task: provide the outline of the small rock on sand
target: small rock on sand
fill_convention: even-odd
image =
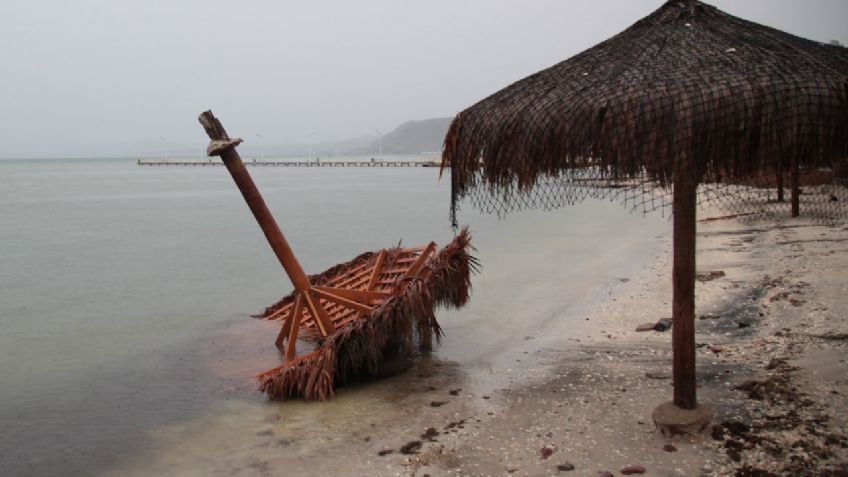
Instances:
[[[672,444],[668,443],[663,446],[663,450],[667,452],[673,452],[677,451],[677,448]]]
[[[639,465],[630,465],[623,467],[620,471],[623,475],[644,474],[646,471],[646,467]]]
[[[639,325],[638,325],[635,330],[637,332],[653,331],[655,324],[653,323],[644,323]]]
[[[565,462],[561,464],[560,464],[556,467],[558,471],[571,471],[575,469],[575,466],[569,462]]]
[[[703,283],[711,281],[720,278],[724,277],[726,275],[724,271],[709,271],[705,272],[698,272],[695,279]]]
[[[545,446],[540,449],[540,454],[542,459],[546,459],[550,457],[553,453],[554,452],[552,448]]]

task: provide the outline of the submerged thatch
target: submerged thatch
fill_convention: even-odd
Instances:
[[[845,48],[815,42],[735,17],[696,0],[672,0],[621,33],[569,59],[519,81],[457,114],[445,138],[444,163],[451,165],[453,217],[459,199],[478,188],[500,195],[498,204],[482,204],[496,210],[531,206],[552,207],[581,198],[563,190],[560,182],[596,185],[595,179],[641,192],[668,185],[676,171],[690,173],[697,182],[743,182],[754,176],[799,167],[810,169],[831,168],[848,157],[848,55]]]
[[[258,376],[259,388],[273,398],[297,397],[322,400],[333,397],[335,386],[358,376],[377,374],[386,363],[387,354],[402,355],[431,348],[433,340],[440,340],[442,331],[435,317],[435,307],[462,307],[469,299],[471,272],[477,268],[477,261],[470,254],[470,234],[464,228],[454,240],[428,261],[420,273],[397,287],[393,295],[367,316],[349,322],[332,334],[320,340],[315,350]],[[345,270],[353,268],[369,260],[374,254],[367,253],[310,279],[318,285]],[[291,300],[287,297],[265,311],[265,316],[270,315]]]

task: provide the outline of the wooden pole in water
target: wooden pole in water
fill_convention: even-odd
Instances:
[[[209,110],[200,115],[199,120],[212,142],[207,152],[210,156],[219,155],[227,168],[274,252],[295,288],[298,292],[307,292],[310,287],[309,281],[282,232],[273,217],[235,148],[240,143],[242,139],[230,139],[220,122]]]
[[[673,196],[673,303],[672,307],[673,323],[672,329],[674,404],[680,408],[690,410],[697,406],[695,368],[695,323],[694,318],[695,300],[696,248],[696,198],[697,184],[688,171],[679,171],[675,174]]]

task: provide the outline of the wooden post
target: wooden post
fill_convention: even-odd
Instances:
[[[229,146],[221,146],[220,156],[257,221],[271,247],[297,291],[304,292],[309,290],[310,284],[308,279],[276,222],[269,210],[234,146],[242,140],[232,140]],[[213,142],[210,147],[214,146],[216,141],[223,143],[230,139],[223,127],[209,110],[200,115],[199,120]],[[214,155],[211,148],[210,155]]]
[[[673,196],[673,303],[672,307],[673,323],[672,330],[674,405],[680,408],[690,410],[696,408],[695,346],[695,322],[694,318],[695,302],[696,246],[696,200],[697,184],[688,171],[679,171],[675,174]]]
[[[791,217],[798,217],[800,214],[800,167],[796,160],[792,166],[791,187],[792,187],[791,210]]]

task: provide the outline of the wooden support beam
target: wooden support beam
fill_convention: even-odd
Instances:
[[[311,289],[302,295],[305,297],[306,303],[322,336],[327,336],[335,331],[335,328],[325,309],[317,296],[314,296],[314,291]]]
[[[292,308],[291,312],[286,315],[283,322],[280,333],[275,343],[279,349],[280,348],[283,340],[289,334],[292,324],[294,317],[294,309]]]
[[[328,301],[362,313],[369,313],[372,311],[372,307],[362,303],[355,301],[318,289],[313,289],[316,294]]]
[[[274,320],[287,313],[290,312],[294,304],[294,301],[288,304],[281,307],[263,319]]]
[[[430,255],[435,251],[436,245],[434,242],[431,242],[422,252],[416,261],[415,261],[406,274],[405,277],[412,277],[416,276],[423,267]]]
[[[381,274],[386,255],[386,251],[382,249],[379,253],[375,263],[375,265],[368,282],[366,288],[367,291],[373,290],[379,276]]]
[[[696,390],[695,322],[694,318],[695,304],[696,250],[696,222],[697,184],[688,171],[679,171],[675,176],[673,190],[673,268],[672,272],[673,288],[673,303],[672,307],[673,323],[672,330],[674,403],[677,407],[689,410],[697,407]]]
[[[303,300],[302,296],[298,296],[295,306],[292,313],[292,325],[289,331],[287,348],[286,353],[286,358],[290,360],[294,359],[296,352],[296,345],[298,332],[303,315]]]
[[[361,303],[367,303],[371,301],[386,298],[391,295],[389,293],[385,292],[366,290],[357,290],[342,288],[315,286],[314,290],[331,294],[351,300],[357,301]]]
[[[271,247],[297,291],[303,292],[309,288],[310,283],[278,225],[272,215],[235,148],[242,141],[238,139],[230,139],[220,122],[209,110],[200,115],[199,120],[211,141],[207,151],[210,156],[219,155],[227,168]]]

